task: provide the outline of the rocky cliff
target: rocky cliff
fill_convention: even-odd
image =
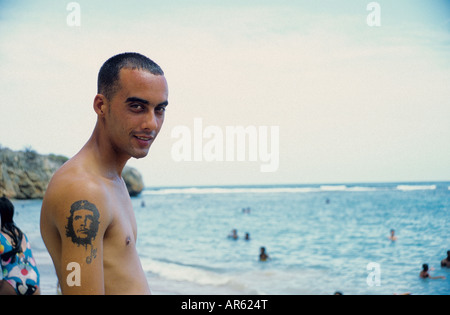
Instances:
[[[16,152],[6,148],[0,149],[0,196],[5,196],[12,199],[39,199],[43,198],[45,191],[50,180],[54,173],[62,164],[68,160],[66,157],[53,155],[41,155],[30,149],[23,151]],[[136,196],[143,190],[144,186],[142,177],[138,171],[130,167],[126,167],[123,172],[123,177],[127,186],[130,196]]]

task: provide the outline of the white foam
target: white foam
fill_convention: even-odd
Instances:
[[[189,292],[192,292],[192,287],[200,286],[204,288],[203,290],[213,290],[208,292],[232,292],[236,294],[249,294],[253,295],[266,294],[270,294],[267,292],[276,292],[281,294],[287,286],[294,288],[298,291],[297,285],[302,282],[306,274],[296,271],[269,269],[270,270],[261,269],[261,266],[253,268],[243,272],[231,273],[221,273],[203,269],[200,267],[181,265],[173,262],[166,262],[147,258],[141,260],[145,271],[157,276],[161,281],[178,282],[178,287],[184,287],[189,288]],[[323,276],[323,272],[319,272],[312,271],[311,278],[313,273],[317,276]],[[276,288],[272,287],[274,283],[279,283],[283,285]],[[308,294],[306,289],[298,293]]]
[[[319,188],[323,191],[345,191],[347,188],[347,186],[343,185],[323,185]]]
[[[397,188],[397,190],[403,191],[407,191],[424,190],[434,190],[438,187],[435,185],[398,185]]]
[[[259,194],[282,193],[307,193],[322,192],[345,191],[353,192],[374,191],[380,190],[376,187],[370,187],[360,186],[348,187],[345,185],[323,185],[319,187],[265,187],[221,188],[214,188],[210,187],[200,188],[173,188],[144,190],[142,195],[161,195],[184,194],[239,194],[248,193]]]
[[[201,285],[206,285],[219,286],[228,284],[231,280],[228,277],[214,272],[193,267],[176,264],[175,263],[163,262],[151,259],[146,259],[142,261],[144,270],[152,273],[164,278],[172,280],[183,281],[194,283]]]
[[[402,184],[400,185],[388,187],[389,186],[358,186],[336,185],[329,185],[297,187],[196,187],[176,188],[152,189],[144,190],[142,194],[145,195],[164,195],[181,194],[188,195],[211,194],[243,194],[247,193],[258,194],[283,193],[304,193],[327,192],[365,192],[389,190],[409,191],[422,190],[436,190],[438,185],[412,185]],[[450,191],[450,186],[448,188]]]
[[[318,191],[318,188],[286,188],[280,187],[278,188],[173,188],[157,190],[146,190],[142,193],[145,195],[159,195],[182,194],[228,194],[251,193],[260,193],[264,194],[271,193],[301,193]]]

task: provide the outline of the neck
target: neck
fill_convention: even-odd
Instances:
[[[120,179],[123,169],[130,158],[130,156],[118,151],[112,144],[106,136],[101,131],[98,122],[90,139],[86,144],[84,148],[88,150],[91,154],[97,166],[97,168],[101,175],[109,179]]]

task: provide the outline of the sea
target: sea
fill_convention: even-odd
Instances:
[[[170,187],[148,188],[132,200],[138,226],[137,248],[152,292],[157,295],[331,295],[337,292],[347,295],[387,295],[400,294],[429,295],[448,295],[450,291],[450,268],[440,268],[440,261],[445,258],[450,247],[450,182],[415,183],[325,184],[303,185],[196,187]],[[15,223],[28,235],[41,275],[41,290],[44,295],[57,295],[57,280],[51,259],[40,236],[39,223],[41,200],[13,200],[16,210]],[[429,264],[431,276],[444,276],[446,279],[419,279],[422,264]],[[261,247],[265,248],[269,258],[266,262],[258,261]],[[228,237],[233,229],[237,230],[238,240]],[[389,240],[390,230],[395,229],[396,241]]]

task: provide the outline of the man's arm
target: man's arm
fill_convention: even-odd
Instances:
[[[66,190],[56,195],[55,208],[57,214],[54,218],[54,223],[58,231],[61,240],[60,269],[58,273],[60,276],[60,284],[62,293],[66,295],[79,294],[105,294],[103,262],[103,242],[105,233],[110,221],[108,216],[107,205],[103,192],[94,185],[86,185],[91,187],[76,185],[69,185],[72,187],[77,187],[76,190],[66,186]]]

